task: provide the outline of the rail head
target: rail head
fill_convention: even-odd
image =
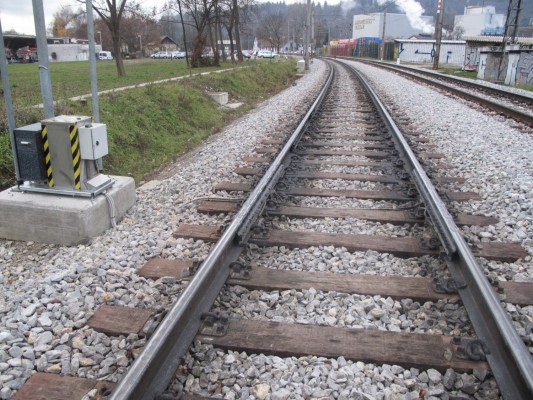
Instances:
[[[111,400],[142,400],[154,399],[166,389],[182,359],[188,350],[202,323],[201,316],[210,309],[229,275],[229,264],[238,258],[243,249],[240,239],[244,238],[243,228],[250,225],[249,220],[257,211],[256,203],[261,201],[281,167],[290,154],[292,149],[301,137],[309,120],[319,107],[329,88],[333,78],[333,69],[330,64],[328,75],[317,97],[300,123],[278,155],[213,248],[187,287],[169,311],[148,342],[142,352],[116,386],[109,398]]]
[[[400,155],[429,212],[429,216],[447,254],[444,258],[455,280],[461,283],[459,293],[479,338],[485,343],[488,350],[486,357],[505,399],[533,399],[533,360],[528,350],[499,301],[496,294],[448,211],[401,132],[373,89],[353,66],[342,63],[353,72],[367,90],[374,104],[383,117],[395,142]]]

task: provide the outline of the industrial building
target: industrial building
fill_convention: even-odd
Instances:
[[[433,63],[436,45],[435,40],[423,40],[401,39],[395,39],[395,52],[396,58],[402,62],[427,63]],[[441,64],[446,64],[463,65],[465,54],[465,41],[447,40],[442,40],[441,43],[439,59]]]
[[[506,16],[502,14],[496,14],[494,6],[467,6],[464,10],[464,15],[456,15],[454,21],[454,25],[456,30],[460,27],[463,31],[463,35],[467,36],[489,34],[498,34],[502,35],[505,28]]]
[[[385,38],[406,38],[423,32],[423,30],[412,26],[406,14],[386,13],[373,13],[371,14],[364,14],[354,15],[353,20],[353,38],[372,37],[377,37],[381,38],[383,35],[383,24],[385,24]],[[421,16],[420,22],[428,26],[433,25],[433,17],[429,16]]]
[[[49,61],[53,62],[58,61],[85,61],[89,59],[89,47],[87,39],[77,39],[66,37],[48,37],[47,40],[48,45]],[[30,35],[6,34],[4,37],[4,46],[6,50],[6,55],[10,62],[32,62],[37,60],[37,45],[35,35]],[[103,49],[101,44],[95,44],[95,51],[99,52]]]

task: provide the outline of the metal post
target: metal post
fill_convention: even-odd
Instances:
[[[437,7],[437,23],[435,27],[435,36],[436,40],[435,53],[433,65],[433,70],[437,70],[439,66],[440,51],[442,35],[443,16],[444,12],[444,0],[438,0]]]
[[[305,30],[305,53],[304,51],[305,59],[305,68],[304,68],[307,72],[309,69],[309,41],[310,31],[311,9],[311,5],[310,0],[307,0],[307,16]]]
[[[6,111],[9,132],[15,170],[17,182],[20,183],[20,177],[14,134],[14,130],[16,127],[9,80],[8,73],[8,67],[4,43],[2,27],[0,21],[0,74],[2,81],[4,93],[3,95]]]
[[[289,44],[290,44],[290,19],[288,19],[288,27],[287,36]],[[292,47],[291,45],[291,49],[292,51]]]
[[[314,2],[311,11],[311,33],[310,37],[311,47],[311,57],[313,54],[313,52],[315,48],[315,42],[314,23],[315,16],[314,7]]]
[[[99,31],[95,32],[99,34],[99,43],[101,47],[101,50],[103,50],[102,41],[101,31]]]
[[[509,55],[507,48],[508,43],[509,44],[515,43],[516,36],[519,23],[519,19],[522,7],[522,0],[509,0],[507,16],[506,21],[504,34],[502,42],[502,52],[499,64],[498,71],[497,82],[505,82],[506,78],[504,75],[504,70],[507,66]],[[503,61],[507,60],[507,62]]]
[[[41,93],[43,101],[45,118],[54,118],[54,109],[52,88],[50,76],[49,61],[48,50],[47,45],[46,30],[43,5],[42,0],[32,0],[33,5],[34,19],[38,52]]]
[[[94,25],[92,4],[92,0],[86,0],[87,24],[87,28],[89,44],[89,59],[90,75],[91,83],[92,105],[92,110],[95,123],[96,122],[100,122],[99,113],[98,90],[97,82],[96,63],[96,55],[94,33]]]
[[[384,58],[385,48],[385,40],[386,22],[387,8],[389,4],[386,4],[388,5],[384,8],[383,20],[382,37],[381,50],[381,54],[380,58],[382,62]]]

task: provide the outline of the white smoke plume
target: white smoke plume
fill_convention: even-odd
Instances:
[[[408,19],[413,27],[419,29],[425,33],[432,33],[434,30],[434,26],[433,26],[422,19],[421,17],[425,9],[415,0],[378,0],[378,5],[385,5],[390,3],[394,3],[404,12],[405,12]]]
[[[344,14],[346,14],[348,10],[358,5],[358,4],[357,0],[345,0],[340,2],[341,8]]]

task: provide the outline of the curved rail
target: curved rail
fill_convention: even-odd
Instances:
[[[229,264],[238,258],[243,249],[241,242],[246,235],[245,228],[251,226],[250,221],[257,212],[257,202],[262,203],[286,163],[292,148],[298,142],[310,119],[319,107],[327,92],[333,79],[333,69],[330,65],[329,74],[317,98],[287,142],[216,244],[194,277],[158,327],[140,355],[117,385],[110,396],[111,400],[153,399],[166,389],[182,359],[188,350],[202,323],[201,316],[210,309],[229,275]]]
[[[351,69],[366,89],[390,130],[407,170],[410,174],[428,210],[431,221],[442,242],[447,254],[445,259],[459,289],[459,293],[479,338],[485,343],[487,348],[486,357],[503,394],[506,399],[533,399],[533,361],[529,352],[500,303],[482,270],[446,208],[402,134],[376,94],[354,67],[343,64]]]
[[[401,68],[383,63],[379,62],[371,62],[367,60],[351,59],[346,58],[347,60],[361,62],[370,65],[394,71],[407,76],[413,79],[439,87],[469,101],[473,101],[494,111],[501,113],[533,127],[533,115],[512,108],[494,101],[468,92],[459,88],[421,76],[421,74],[428,75],[437,75],[432,77],[441,79],[445,79],[459,81],[451,77],[445,77],[426,71],[421,71],[411,72],[403,69],[413,69],[405,67]],[[494,88],[489,88],[491,92],[507,97],[511,100],[519,99],[533,105],[533,99],[524,96],[516,95],[506,91],[501,91]],[[466,85],[473,86],[477,89],[487,90],[488,87],[474,83],[467,82],[460,80],[461,84]]]

